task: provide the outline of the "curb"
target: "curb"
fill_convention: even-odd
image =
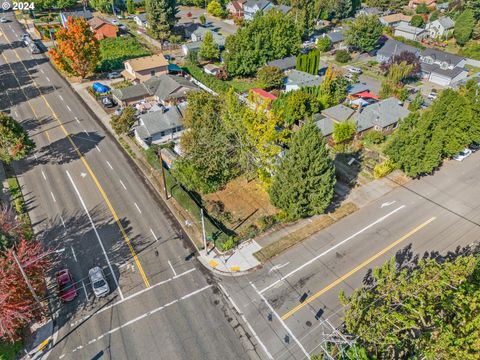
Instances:
[[[203,255],[202,255],[200,250],[199,254],[201,255],[197,256],[198,261],[209,271],[219,276],[232,277],[237,277],[246,275],[258,269],[258,266],[242,271],[234,271],[228,272],[219,270],[214,266],[210,262],[215,260],[210,260]],[[263,265],[258,265],[261,266]]]

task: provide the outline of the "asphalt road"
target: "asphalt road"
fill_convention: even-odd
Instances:
[[[247,276],[224,280],[223,285],[258,336],[266,350],[264,359],[305,359],[310,355],[320,353],[325,340],[331,338],[339,339],[338,329],[342,322],[343,310],[338,298],[341,289],[348,295],[355,289],[371,282],[371,269],[382,264],[394,255],[399,265],[406,265],[422,257],[440,258],[458,253],[478,240],[480,216],[480,153],[476,153],[462,162],[447,161],[435,175],[412,181],[335,224],[274,259],[261,270]]]
[[[68,85],[53,69],[44,55],[32,55],[21,43],[22,27],[15,21],[0,25],[0,109],[8,112],[28,130],[37,147],[29,158],[15,165],[35,231],[43,242],[51,249],[64,249],[54,260],[47,298],[58,327],[58,336],[49,359],[248,359],[247,354],[230,322],[225,300],[213,279],[202,270],[178,225],[117,144],[80,102]],[[76,281],[77,297],[72,303],[62,304],[56,296],[54,272],[69,267]],[[106,298],[95,299],[88,277],[88,270],[94,266],[102,266],[112,291]],[[13,20],[12,12],[5,15]]]

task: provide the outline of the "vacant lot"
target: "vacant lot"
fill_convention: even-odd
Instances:
[[[123,68],[123,62],[129,59],[144,56],[151,55],[151,52],[147,49],[133,36],[125,36],[127,37],[107,38],[100,41],[100,47],[101,59],[99,64],[97,67],[97,71],[102,72],[121,69]]]

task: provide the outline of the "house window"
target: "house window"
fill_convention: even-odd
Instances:
[[[443,61],[440,65],[441,69],[448,69],[449,65],[448,63],[444,61],[444,63]]]
[[[424,57],[424,62],[428,64],[432,64],[434,63],[433,58],[429,57]]]
[[[161,131],[160,134],[161,138],[162,137],[166,135],[165,131]]]
[[[150,73],[151,76],[155,76],[155,70],[151,70]]]

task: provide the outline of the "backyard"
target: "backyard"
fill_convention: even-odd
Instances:
[[[126,37],[108,38],[100,41],[100,47],[101,59],[97,67],[97,72],[104,72],[114,70],[123,69],[123,61],[133,58],[151,55],[153,53],[142,45],[136,37],[132,36],[124,36]]]

